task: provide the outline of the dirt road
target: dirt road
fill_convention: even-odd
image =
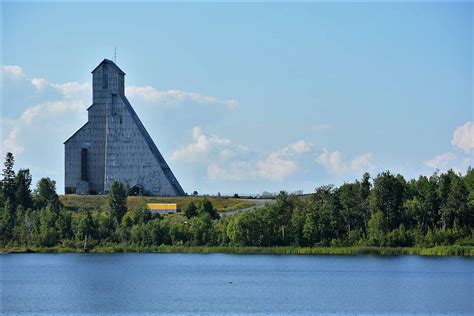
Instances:
[[[227,216],[231,216],[236,214],[237,213],[244,212],[264,207],[267,203],[270,204],[274,202],[276,200],[272,199],[242,199],[243,201],[247,201],[252,203],[256,203],[253,206],[240,209],[235,211],[227,212],[220,212],[219,215],[224,217]]]

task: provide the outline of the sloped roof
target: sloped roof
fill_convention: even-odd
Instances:
[[[87,122],[80,128],[71,136],[65,141],[64,142],[63,144],[65,144],[71,140],[73,138],[88,125],[89,122]]]
[[[175,192],[176,195],[181,196],[185,195],[184,191],[163,157],[142,123],[131,105],[125,95],[119,94],[126,107],[140,131],[155,158],[158,162],[170,184]]]
[[[125,75],[125,74],[113,61],[106,59],[105,59],[94,68],[91,73],[94,73],[97,69],[100,66],[104,63],[110,64],[111,65],[117,69],[120,74]]]

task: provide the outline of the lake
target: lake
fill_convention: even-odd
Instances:
[[[132,254],[28,254],[0,255],[1,273],[1,308],[4,313],[90,314],[101,313],[143,314],[148,313],[200,314],[205,313],[259,314],[376,313],[399,313],[474,314],[474,258],[401,256],[397,257],[357,256],[240,255],[218,254]]]

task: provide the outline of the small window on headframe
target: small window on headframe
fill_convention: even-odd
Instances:
[[[103,89],[107,89],[108,87],[108,64],[106,63],[104,63],[102,70],[102,79]]]

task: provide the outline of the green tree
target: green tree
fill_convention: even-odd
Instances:
[[[39,230],[39,242],[40,246],[46,247],[50,247],[56,245],[59,240],[59,235],[56,228],[57,213],[49,206],[47,206],[40,210],[39,217],[40,221]]]
[[[317,228],[315,221],[312,214],[308,213],[306,216],[304,223],[303,230],[303,237],[305,241],[305,244],[311,246],[315,243],[316,228]]]
[[[368,230],[369,244],[373,246],[383,246],[384,241],[384,237],[388,230],[386,220],[382,212],[376,210],[372,215],[369,221],[368,226]]]
[[[227,234],[232,244],[236,245],[245,246],[262,246],[263,231],[262,226],[265,225],[260,219],[257,212],[246,212],[233,217],[230,221],[227,230]]]
[[[371,190],[370,202],[369,202],[372,213],[380,212],[384,218],[389,230],[392,230],[399,227],[401,223],[405,190],[405,183],[402,176],[398,176],[396,177],[387,171],[378,175],[374,180],[374,186],[372,192]]]
[[[36,216],[38,212],[34,212],[30,210],[27,210],[22,213],[21,217],[17,217],[17,226],[19,233],[19,241],[23,244],[29,247],[37,240],[38,230],[37,216]]]
[[[11,240],[14,227],[15,227],[15,207],[8,197],[7,199],[1,213],[0,222],[0,244],[5,245]]]
[[[216,240],[216,235],[213,224],[211,216],[207,213],[203,213],[196,217],[192,218],[189,222],[190,232],[193,237],[193,244],[197,246],[214,245]]]
[[[15,195],[16,189],[15,182],[14,161],[14,155],[9,151],[6,155],[4,164],[2,185],[2,189],[3,193],[5,199],[10,199],[10,203],[15,204]]]
[[[127,210],[127,194],[126,190],[124,186],[120,181],[114,180],[110,188],[108,195],[108,201],[109,211],[114,214],[118,222],[120,222],[125,214]]]
[[[99,212],[97,213],[98,237],[100,240],[109,241],[116,241],[115,234],[116,228],[117,230],[118,223],[116,218],[111,212],[107,211],[108,212]]]
[[[368,222],[370,218],[369,198],[371,189],[370,176],[367,172],[363,174],[362,180],[360,184],[360,192],[361,206],[363,214],[364,226],[364,232],[367,233],[368,229]]]
[[[187,206],[184,212],[185,215],[188,219],[193,217],[197,216],[198,212],[198,210],[194,202],[192,200]]]
[[[72,222],[72,217],[71,212],[61,209],[56,220],[55,227],[56,230],[60,239],[65,240],[71,239],[73,237]]]
[[[443,225],[443,229],[450,228],[456,225],[457,226],[466,227],[470,221],[469,216],[468,201],[469,193],[465,183],[460,177],[455,177],[451,182],[450,188],[446,197],[446,201],[443,206],[441,210],[441,221]]]
[[[341,216],[342,216],[346,232],[349,233],[353,230],[357,230],[361,228],[365,228],[365,216],[363,208],[364,207],[362,197],[360,184],[357,182],[355,183],[345,183],[338,188],[337,192],[338,196],[341,207]]]
[[[304,237],[304,227],[306,219],[307,212],[305,211],[305,207],[301,206],[299,206],[294,209],[292,213],[291,223],[293,236],[293,241],[295,245],[302,245],[300,246],[308,245]]]
[[[74,226],[75,238],[82,243],[84,250],[88,250],[88,242],[95,236],[97,231],[96,226],[94,222],[93,217],[90,211],[86,210],[87,211],[82,211],[78,213],[74,221]]]
[[[21,205],[25,209],[31,208],[33,206],[31,193],[31,189],[32,177],[30,173],[29,169],[20,169],[17,174],[15,180],[15,187],[16,189],[15,196],[17,204]]]
[[[199,214],[204,213],[206,213],[210,215],[212,219],[217,219],[220,217],[218,213],[214,208],[210,200],[206,197],[202,200],[202,201],[199,206],[198,211]]]
[[[59,211],[60,203],[58,195],[56,192],[56,182],[48,178],[43,178],[38,181],[36,189],[33,197],[34,203],[37,209],[41,209],[49,205],[53,210],[57,212]]]

